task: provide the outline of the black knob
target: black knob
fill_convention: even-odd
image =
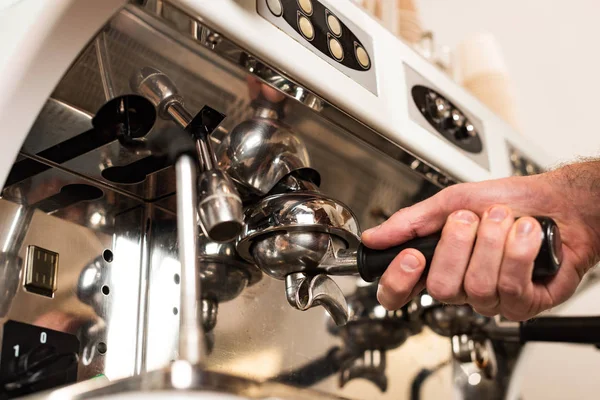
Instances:
[[[357,263],[359,272],[362,279],[368,282],[372,282],[379,278],[385,271],[394,258],[403,250],[411,248],[418,250],[425,256],[426,262],[426,268],[423,274],[427,273],[436,248],[442,233],[438,233],[424,237],[414,239],[397,246],[384,250],[377,250],[369,249],[360,243],[357,254]],[[535,217],[542,226],[542,244],[535,262],[532,279],[537,280],[545,279],[555,275],[559,270],[562,260],[562,244],[559,230],[555,222],[551,218],[545,217]]]
[[[77,353],[71,352],[59,352],[54,346],[42,344],[31,350],[21,355],[13,361],[11,370],[10,378],[2,383],[3,389],[11,398],[44,390],[63,385],[72,382],[76,379],[77,372],[78,357]]]

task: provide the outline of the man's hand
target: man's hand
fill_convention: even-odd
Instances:
[[[430,295],[440,301],[452,304],[471,304],[477,312],[489,316],[500,314],[511,320],[525,320],[568,299],[574,292],[584,275],[600,258],[600,162],[590,162],[568,166],[545,174],[528,177],[517,177],[485,182],[460,184],[445,189],[425,201],[399,211],[381,225],[363,232],[362,240],[368,248],[386,249],[416,237],[425,236],[442,230],[441,239],[437,247],[426,279],[420,279],[426,263],[424,256],[417,250],[407,249],[397,256],[380,280],[378,299],[386,309],[398,309],[426,287]],[[532,283],[533,264],[541,245],[541,226],[531,215],[547,216],[554,219],[560,229],[563,245],[563,264],[558,274],[547,282]]]

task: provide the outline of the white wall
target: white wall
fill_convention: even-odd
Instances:
[[[445,44],[453,47],[474,33],[487,32],[494,34],[501,47],[516,88],[519,123],[523,133],[560,161],[566,161],[578,156],[600,156],[600,1],[596,0],[417,0],[425,27],[435,33],[438,44]],[[600,364],[600,351],[587,346],[536,344],[527,347],[520,368],[516,373],[519,383],[517,392],[526,400],[600,399],[600,382],[597,375]],[[573,315],[600,315],[600,287],[597,283],[583,295],[570,301],[563,309],[563,313]]]
[[[495,35],[501,47],[517,90],[518,114],[523,133],[544,148],[547,153],[565,161],[580,155],[591,156],[600,156],[600,1],[593,0],[417,0],[425,28],[433,30],[438,43],[454,47],[464,39],[477,32],[489,32]]]

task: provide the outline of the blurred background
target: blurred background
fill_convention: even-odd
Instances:
[[[493,1],[471,0],[355,0],[392,32],[419,51],[522,134],[541,148],[558,164],[582,157],[600,157],[600,128],[597,123],[600,105],[600,57],[596,39],[600,37],[600,2],[596,0],[579,0],[568,2],[541,0],[513,0]],[[600,351],[584,346],[548,344],[535,344],[525,346],[508,399],[529,400],[598,399],[600,383],[596,376],[600,366]],[[550,313],[559,315],[600,315],[600,284],[596,279],[597,267],[590,275],[589,280],[571,300]],[[448,368],[443,368],[424,387],[424,398],[450,399],[453,395],[447,391],[451,378]]]
[[[597,51],[597,39],[600,35],[600,3],[596,0],[578,0],[570,2],[539,0],[514,0],[492,1],[470,0],[356,0],[393,32],[406,41],[423,48],[424,53],[433,53],[432,58],[446,65],[448,71],[454,78],[558,161],[567,161],[579,156],[600,156],[600,133],[596,122],[600,105],[600,57]],[[433,47],[422,38],[429,32],[433,33]]]

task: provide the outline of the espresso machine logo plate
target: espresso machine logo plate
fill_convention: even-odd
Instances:
[[[372,40],[370,36],[323,1],[311,0],[258,0],[257,5],[258,13],[264,18],[310,50],[319,57],[376,95],[378,94]]]

